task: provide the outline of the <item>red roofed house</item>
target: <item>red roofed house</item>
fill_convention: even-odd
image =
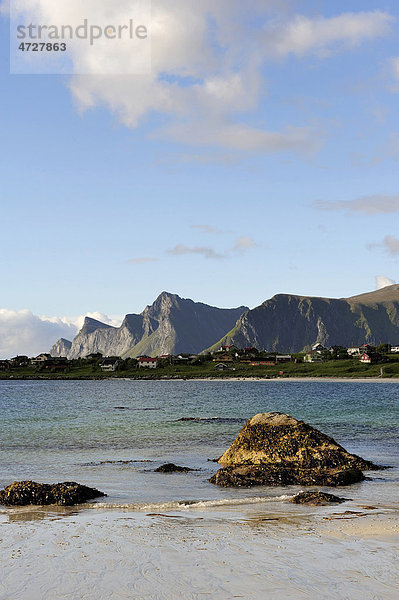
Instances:
[[[371,364],[372,362],[372,358],[369,354],[365,353],[363,353],[360,358],[360,362],[364,364]]]

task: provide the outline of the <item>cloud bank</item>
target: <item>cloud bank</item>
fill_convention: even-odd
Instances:
[[[315,152],[323,141],[323,132],[308,125],[288,123],[276,128],[252,118],[267,92],[263,72],[265,64],[293,56],[299,59],[310,54],[323,60],[333,53],[354,48],[389,34],[393,20],[389,13],[381,11],[346,12],[332,17],[309,17],[294,13],[283,3],[272,0],[216,0],[152,0],[152,17],[149,29],[152,47],[152,74],[136,76],[119,76],[131,59],[129,44],[99,44],[95,62],[85,54],[85,45],[80,46],[73,59],[76,67],[83,64],[89,75],[72,77],[69,86],[78,107],[82,111],[97,107],[107,107],[124,126],[134,129],[145,121],[153,136],[184,144],[227,149],[242,152]],[[40,12],[43,21],[59,23],[63,20],[76,26],[82,19],[81,3],[63,3],[53,0],[18,0],[19,12],[26,15]],[[126,0],[110,5],[109,0],[86,0],[84,4],[85,17],[93,20],[110,13],[114,22],[123,22],[134,13],[135,0]],[[100,64],[107,65],[107,70],[116,76],[99,76],[94,73]],[[151,126],[148,119],[152,116],[164,124]]]
[[[5,309],[0,309],[0,359],[9,358],[16,355],[22,355],[35,356],[42,352],[48,352],[52,345],[61,337],[71,340],[82,326],[85,317],[84,315],[74,318],[38,316],[26,309],[17,311]],[[121,317],[109,317],[97,311],[86,315],[103,322],[115,326],[121,325]]]

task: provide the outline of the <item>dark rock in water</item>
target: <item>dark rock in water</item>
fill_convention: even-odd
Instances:
[[[290,499],[290,502],[297,504],[323,505],[333,503],[342,503],[348,500],[348,499],[323,492],[319,491],[309,491],[307,492],[302,492],[296,495]]]
[[[179,466],[172,463],[167,463],[155,469],[155,472],[167,473],[180,472],[188,472],[193,471],[195,470],[187,467],[185,467]]]
[[[285,485],[315,485],[338,486],[359,482],[365,479],[362,470],[377,469],[381,468],[368,461],[349,453],[333,439],[307,424],[283,413],[262,413],[255,416],[247,422],[231,446],[217,461],[224,466],[209,481],[224,486]]]
[[[226,487],[232,486],[237,487],[249,487],[258,485],[275,486],[300,485],[307,486],[318,485],[335,487],[347,485],[365,480],[365,478],[361,470],[357,469],[325,469],[299,468],[294,467],[285,463],[276,464],[240,465],[236,467],[226,467],[221,469],[214,475],[210,478],[210,482],[219,485]]]
[[[11,484],[0,492],[0,504],[8,506],[43,505],[57,504],[58,505],[70,506],[88,501],[97,497],[103,497],[107,495],[96,489],[81,485],[75,482],[66,482],[54,484],[44,484],[31,481],[20,481]]]

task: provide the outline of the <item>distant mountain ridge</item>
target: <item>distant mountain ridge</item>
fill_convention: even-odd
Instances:
[[[377,291],[341,299],[300,296],[289,294],[278,294],[251,310],[243,306],[232,309],[220,309],[164,292],[140,314],[127,314],[121,326],[117,328],[86,317],[82,328],[72,342],[60,340],[49,350],[52,356],[66,356],[71,359],[85,356],[99,351],[105,356],[136,357],[140,355],[158,356],[163,354],[196,353],[216,350],[223,345],[234,344],[242,348],[253,346],[271,351],[282,352],[298,352],[309,349],[316,342],[328,347],[333,345],[356,346],[368,343],[377,345],[386,342],[399,345],[399,285],[395,284]]]
[[[174,294],[163,291],[151,306],[147,306],[141,314],[127,314],[120,327],[116,328],[86,317],[82,328],[73,340],[66,356],[70,359],[82,357],[99,352],[106,356],[136,357],[143,354],[152,356],[185,352],[190,353],[199,353],[234,326],[239,316],[249,308],[244,306],[231,309],[221,309],[187,299],[183,299]],[[52,356],[65,356],[66,345],[59,341],[49,350]]]
[[[234,344],[240,347],[252,346],[278,352],[297,352],[309,349],[314,343],[320,343],[325,346],[342,345],[347,347],[364,345],[365,343],[376,344],[387,342],[399,345],[399,285],[397,284],[376,291],[347,298],[337,299],[311,297],[283,294],[276,295],[259,306],[243,314],[238,320],[234,328],[208,349],[213,351],[222,345]]]

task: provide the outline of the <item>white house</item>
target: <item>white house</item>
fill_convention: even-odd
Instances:
[[[119,364],[118,360],[110,359],[105,359],[100,363],[100,367],[103,372],[114,372],[118,369]]]
[[[154,369],[158,367],[158,358],[140,357],[138,360],[138,364],[139,368],[152,368]]]
[[[360,349],[359,347],[349,347],[351,348],[347,348],[347,351],[348,355],[352,356],[356,356],[361,354]]]
[[[322,344],[318,343],[317,343],[312,346],[312,352],[316,352],[320,353],[326,350],[326,349]]]
[[[304,362],[306,363],[325,362],[325,360],[321,354],[320,354],[316,351],[311,351],[313,352],[308,352],[304,357]]]

